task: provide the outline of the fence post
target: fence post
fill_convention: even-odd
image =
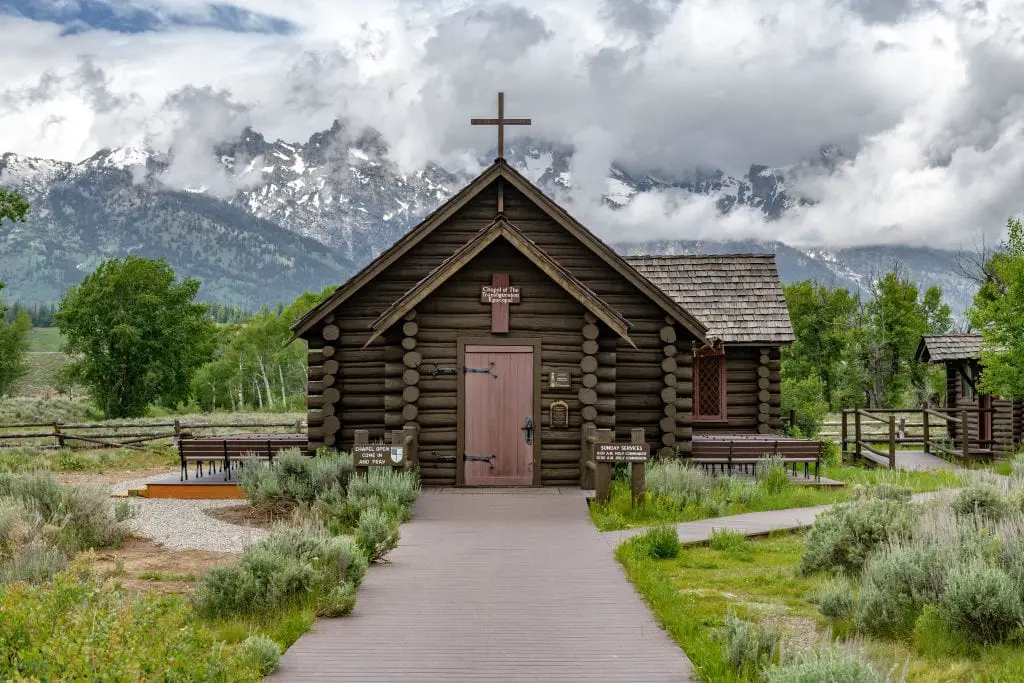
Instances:
[[[612,463],[608,462],[597,462],[595,473],[595,495],[598,502],[607,502],[610,498],[611,493]],[[613,439],[613,433],[611,429],[598,429],[596,437],[596,443],[611,443]]]
[[[642,499],[645,489],[645,462],[633,462],[631,465],[631,483],[632,501],[634,505]],[[645,432],[643,428],[633,428],[631,431],[631,444],[645,444]]]
[[[854,416],[855,420],[855,436],[854,453],[856,457],[855,459],[859,461],[861,458],[861,443],[862,439],[861,422],[861,414],[860,409],[855,409]]]
[[[922,424],[924,445],[923,449],[926,454],[931,452],[930,438],[929,415],[928,410],[924,409],[922,412]]]
[[[365,445],[369,443],[369,432],[365,429],[357,429],[354,433],[354,444],[359,445]],[[369,468],[365,466],[355,468],[357,474],[367,475]]]
[[[177,448],[180,442],[181,431],[180,420],[175,418],[173,425],[174,434],[172,438],[173,447]]]
[[[790,428],[795,427],[796,417],[796,408],[791,408],[789,412],[789,424]]]
[[[896,469],[896,416],[891,414],[889,417],[889,469]]]
[[[969,426],[967,414],[968,414],[966,409],[962,409],[960,412],[961,422],[961,432],[963,453],[962,456],[965,460],[970,457],[970,443]]]
[[[843,409],[841,412],[841,450],[842,460],[846,461],[849,453],[848,446],[848,418],[849,414],[847,410]]]
[[[301,419],[297,419],[295,423],[296,434],[301,434],[303,430],[302,429],[302,421]]]
[[[61,429],[61,423],[58,421],[54,421],[54,434],[58,448],[63,449],[65,445],[64,438]]]

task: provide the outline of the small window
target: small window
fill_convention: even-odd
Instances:
[[[725,358],[724,351],[720,349],[703,349],[696,352],[694,359],[694,376],[693,380],[694,392],[693,412],[695,421],[722,421],[726,420],[725,391],[726,384],[725,369]]]
[[[974,368],[969,366],[963,368],[962,374],[959,377],[961,388],[960,396],[962,400],[973,401],[975,397],[971,384],[967,379],[969,376],[972,382],[977,382],[977,373]]]

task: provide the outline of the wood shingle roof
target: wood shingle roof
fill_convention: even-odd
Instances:
[[[924,336],[918,349],[917,359],[925,362],[940,363],[953,360],[975,360],[980,359],[982,337],[981,333],[963,333],[965,334],[934,335]]]
[[[725,343],[789,343],[795,338],[773,254],[727,254],[720,255],[631,256],[626,259],[638,272],[690,312],[708,328],[708,336],[720,337]]]

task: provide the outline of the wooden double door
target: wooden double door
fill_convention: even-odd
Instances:
[[[466,345],[464,353],[464,365],[461,380],[464,412],[461,462],[464,484],[468,486],[528,486],[534,484],[534,449],[539,425],[534,423],[534,346],[510,346]]]

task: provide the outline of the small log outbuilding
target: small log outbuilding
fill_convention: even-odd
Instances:
[[[982,335],[978,333],[923,336],[916,354],[917,361],[944,365],[946,381],[946,407],[952,409],[966,409],[969,439],[979,444],[979,448],[992,451],[993,457],[1003,457],[1024,443],[1024,402],[1020,399],[1012,400],[990,395],[981,390],[977,385],[981,370],[981,359]],[[949,429],[951,439],[959,439],[958,425],[950,424]]]
[[[585,424],[614,430],[617,439],[629,441],[632,428],[642,427],[656,454],[687,456],[695,434],[768,434],[780,428],[780,347],[794,338],[773,255],[621,257],[501,158],[298,322],[293,329],[309,347],[309,447],[350,448],[357,430],[369,430],[371,439],[384,439],[386,431],[412,426],[418,430],[418,456],[423,482],[441,485],[580,485],[581,433]]]

